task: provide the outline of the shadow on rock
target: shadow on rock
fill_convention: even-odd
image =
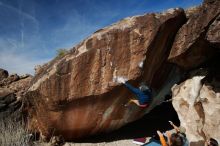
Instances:
[[[149,113],[144,116],[144,117],[121,128],[113,132],[105,134],[101,134],[94,136],[75,141],[75,142],[82,143],[90,143],[109,142],[119,140],[127,139],[131,139],[143,137],[151,137],[156,134],[156,130],[165,131],[171,129],[172,129],[168,121],[170,120],[179,125],[179,120],[177,115],[171,103],[170,102],[168,103],[164,103],[158,106]]]

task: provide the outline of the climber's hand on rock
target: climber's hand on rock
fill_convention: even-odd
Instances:
[[[127,81],[122,77],[117,77],[117,80],[115,80],[119,83],[123,83],[123,84]]]

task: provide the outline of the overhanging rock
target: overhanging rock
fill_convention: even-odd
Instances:
[[[62,57],[58,57],[41,67],[38,71],[26,96],[29,102],[29,128],[40,132],[44,135],[48,137],[52,135],[62,135],[66,140],[70,140],[98,133],[111,131],[117,129],[126,124],[140,118],[162,100],[166,90],[162,90],[165,85],[167,78],[173,74],[174,70],[172,66],[166,62],[176,33],[181,26],[186,22],[185,12],[181,9],[171,9],[163,13],[153,14],[149,14],[127,18],[117,23],[98,31],[70,50],[71,51]],[[141,81],[146,81],[156,92],[156,96],[151,107],[144,110],[134,105],[127,107],[124,106],[133,95],[120,84],[114,83],[114,78],[118,76],[122,76],[127,78],[133,85],[137,85]],[[172,86],[172,82],[167,82],[170,86],[166,84],[167,90]]]

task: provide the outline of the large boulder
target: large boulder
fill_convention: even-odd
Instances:
[[[8,72],[5,70],[0,68],[0,81],[8,77]]]
[[[4,78],[4,79],[0,81],[0,86],[3,87],[1,86],[6,86],[10,84],[19,80],[19,78],[20,80],[19,75],[15,74],[12,74],[6,78]]]
[[[219,43],[219,33],[218,29],[219,27],[218,16],[220,12],[220,1],[218,0],[205,0],[202,6],[196,7],[188,10],[187,13],[188,20],[186,24],[185,23],[178,32],[175,38],[169,57],[169,61],[179,65],[180,66],[188,70],[189,69],[195,68],[197,67],[213,56],[218,52],[220,51],[219,46],[215,45],[212,44],[215,43]],[[207,36],[207,32],[208,34],[208,39]]]
[[[105,28],[99,30],[82,42],[76,46],[63,56],[59,56],[55,59],[41,67],[32,81],[32,84],[26,96],[28,101],[30,118],[29,119],[29,128],[40,132],[47,137],[54,135],[62,135],[66,140],[70,140],[98,133],[111,131],[119,128],[127,123],[138,119],[162,101],[165,95],[176,80],[173,75],[174,71],[174,67],[166,62],[168,56],[176,33],[181,26],[186,22],[185,12],[181,9],[171,9],[163,13],[141,15],[124,19],[117,23]],[[123,85],[113,82],[117,76],[122,76],[128,79],[129,82],[135,86],[142,81],[146,82],[154,89],[155,93],[154,101],[148,109],[142,109],[134,105],[124,106],[134,95],[129,92]]]
[[[189,79],[178,85],[176,85],[172,88],[173,94],[173,105],[176,110],[182,126],[186,128],[186,134],[191,146],[198,146],[205,145],[205,141],[209,139],[209,138],[213,138],[220,141],[220,120],[219,116],[220,112],[220,80],[215,78],[208,82],[201,82],[206,76],[195,76]]]

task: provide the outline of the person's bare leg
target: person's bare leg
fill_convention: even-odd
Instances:
[[[130,102],[132,102],[139,106],[140,106],[139,101],[137,100],[130,100]]]
[[[128,103],[128,104],[133,103],[137,104],[136,105],[140,106],[139,102],[140,101],[131,99]]]
[[[132,103],[134,103],[135,99],[130,99],[124,106],[126,107]],[[136,103],[135,102],[135,104],[136,104]]]

